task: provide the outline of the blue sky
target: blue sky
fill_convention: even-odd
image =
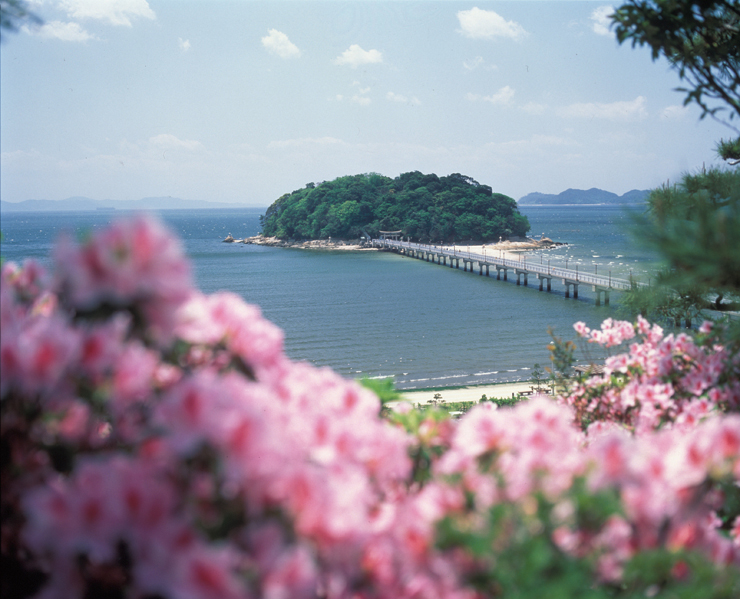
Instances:
[[[74,196],[119,200],[161,195],[266,207],[285,192],[344,175],[375,171],[393,177],[410,170],[441,174],[462,173],[517,199],[530,192],[558,193],[566,189],[598,187],[617,193],[654,187],[685,172],[718,163],[713,148],[718,139],[734,133],[711,119],[699,120],[699,109],[682,106],[683,94],[673,91],[681,82],[665,61],[651,62],[649,50],[620,46],[605,25],[610,4],[586,1],[449,2],[282,2],[167,0],[35,0],[29,3],[46,24],[7,35],[0,50],[0,195],[3,200],[58,199]]]

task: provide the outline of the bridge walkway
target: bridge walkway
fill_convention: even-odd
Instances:
[[[517,278],[517,284],[521,284],[520,276],[524,279],[524,286],[528,286],[528,275],[535,275],[539,281],[539,290],[542,291],[545,283],[547,291],[551,291],[551,279],[561,280],[566,289],[564,297],[568,298],[572,288],[574,300],[578,298],[579,285],[588,284],[596,294],[596,304],[600,305],[603,292],[605,304],[609,304],[609,292],[613,290],[622,291],[630,289],[633,284],[643,288],[645,284],[606,275],[600,275],[596,273],[585,273],[577,268],[571,269],[529,262],[523,253],[518,260],[495,255],[496,249],[491,252],[477,253],[438,245],[420,244],[391,239],[373,239],[373,245],[403,254],[447,265],[448,259],[451,267],[459,268],[461,261],[465,270],[473,271],[473,265],[478,264],[479,276],[485,272],[488,277],[492,266],[497,269],[497,278],[501,279],[502,271],[504,280],[508,280],[508,271],[512,269]]]

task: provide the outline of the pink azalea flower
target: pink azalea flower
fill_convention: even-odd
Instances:
[[[85,311],[92,311],[104,305],[133,309],[146,319],[157,339],[167,340],[170,336],[176,310],[190,296],[192,285],[189,266],[184,257],[180,243],[158,222],[145,215],[134,219],[117,221],[107,230],[96,233],[83,245],[79,245],[66,238],[57,247],[55,258],[61,286],[67,299],[74,308]]]
[[[325,368],[291,362],[282,351],[282,332],[263,318],[258,308],[227,292],[207,297],[191,291],[185,262],[174,240],[154,221],[141,219],[117,225],[80,246],[67,242],[59,252],[59,296],[51,292],[39,268],[6,266],[0,276],[0,392],[3,398],[3,441],[14,450],[8,488],[17,497],[23,517],[3,522],[3,534],[16,534],[32,562],[51,573],[38,597],[87,596],[95,571],[116,567],[123,547],[129,563],[116,591],[130,596],[215,597],[372,597],[472,599],[478,595],[463,581],[508,548],[509,536],[530,535],[554,528],[553,542],[575,559],[594,560],[599,578],[618,585],[625,563],[637,552],[656,547],[698,550],[719,565],[740,562],[740,518],[727,539],[717,516],[723,500],[717,481],[740,480],[740,416],[722,412],[740,403],[740,359],[718,344],[709,326],[697,342],[687,334],[668,335],[642,318],[635,324],[607,319],[597,331],[577,323],[578,334],[604,347],[631,345],[606,361],[605,372],[575,385],[557,401],[541,395],[510,409],[477,406],[459,421],[405,415],[414,436],[380,418],[380,401],[371,392]],[[444,519],[472,534],[485,533],[492,506],[506,502],[524,517],[525,524],[490,541],[490,556],[475,555],[464,542],[440,550],[437,525]],[[620,514],[579,529],[574,482],[584,480],[577,493],[610,492],[618,498]],[[56,463],[48,449],[61,443],[75,452],[71,464]],[[554,505],[550,522],[539,522],[542,497]],[[44,413],[38,417],[23,401],[40,399]],[[412,479],[430,466],[430,480]],[[173,336],[185,343],[166,346]]]
[[[27,318],[13,326],[3,327],[0,333],[0,389],[3,395],[9,387],[13,386],[29,394],[50,392],[58,387],[68,369],[76,362],[80,348],[80,334],[69,326],[65,320],[55,314],[49,317],[39,316]]]
[[[150,395],[158,362],[157,354],[137,342],[131,342],[125,346],[117,357],[112,374],[112,406],[115,410],[122,411],[128,408],[131,404],[144,401]]]
[[[269,570],[262,584],[262,596],[266,599],[297,599],[315,597],[315,592],[318,574],[316,565],[307,548],[302,545],[282,553]]]
[[[177,570],[170,590],[173,596],[182,597],[186,599],[241,599],[245,596],[244,589],[236,575],[235,569],[236,563],[235,555],[227,549],[217,550],[202,547],[198,547],[185,554],[184,559],[179,559],[177,563]]]

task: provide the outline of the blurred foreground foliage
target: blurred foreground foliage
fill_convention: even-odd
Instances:
[[[690,327],[691,320],[706,316],[706,309],[724,312],[740,310],[740,170],[715,168],[698,173],[685,175],[679,183],[660,187],[652,191],[648,199],[648,212],[639,219],[640,241],[652,247],[662,256],[665,266],[658,276],[656,286],[646,289],[635,286],[625,294],[623,305],[633,315],[639,314],[678,326],[683,323]],[[737,341],[740,336],[737,324],[730,328],[731,338]]]
[[[367,377],[363,377],[357,381],[364,387],[374,392],[380,400],[382,404],[400,399],[400,393],[395,389],[394,380],[392,377],[377,379],[372,379]]]
[[[704,169],[698,173],[684,175],[678,183],[654,189],[648,199],[648,213],[640,222],[640,240],[657,249],[667,265],[658,275],[658,285],[647,290],[635,287],[625,295],[623,305],[629,313],[689,327],[694,319],[705,316],[707,308],[722,312],[737,311],[740,306],[740,173],[731,167]],[[632,46],[646,46],[651,49],[652,59],[666,58],[685,86],[677,89],[685,93],[684,104],[696,103],[702,110],[701,118],[709,116],[721,122],[738,134],[738,128],[732,124],[740,117],[740,4],[735,0],[627,0],[611,16],[618,43],[631,42]],[[720,157],[734,167],[740,160],[740,136],[717,142],[716,151]],[[740,326],[736,324],[728,329],[728,340],[737,345],[740,339]]]
[[[653,61],[665,56],[686,86],[676,89],[686,93],[684,104],[696,103],[702,110],[702,118],[708,115],[718,120],[720,115],[728,115],[728,121],[721,121],[737,132],[730,122],[740,116],[740,4],[735,0],[629,0],[617,8],[612,18],[617,38],[620,43],[630,41],[633,46],[650,46]],[[740,138],[728,141],[720,141],[718,149],[723,159],[736,163],[740,158]]]
[[[43,23],[39,17],[29,10],[29,3],[22,0],[0,0],[0,41],[6,41],[6,37],[2,32],[17,32],[23,24],[27,24],[39,26]]]

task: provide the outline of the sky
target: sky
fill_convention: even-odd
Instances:
[[[424,2],[157,0],[31,0],[30,7],[45,22],[4,36],[0,52],[0,198],[10,202],[32,199],[58,200],[73,196],[119,200],[166,196],[265,207],[285,193],[340,176],[376,172],[392,177],[411,170],[446,175],[459,172],[516,199],[532,192],[550,193],[596,187],[619,194],[675,181],[681,174],[721,163],[713,150],[717,141],[734,133],[693,106],[684,107],[679,78],[664,60],[652,62],[649,49],[619,46],[606,18],[614,8],[607,3],[586,1]]]

